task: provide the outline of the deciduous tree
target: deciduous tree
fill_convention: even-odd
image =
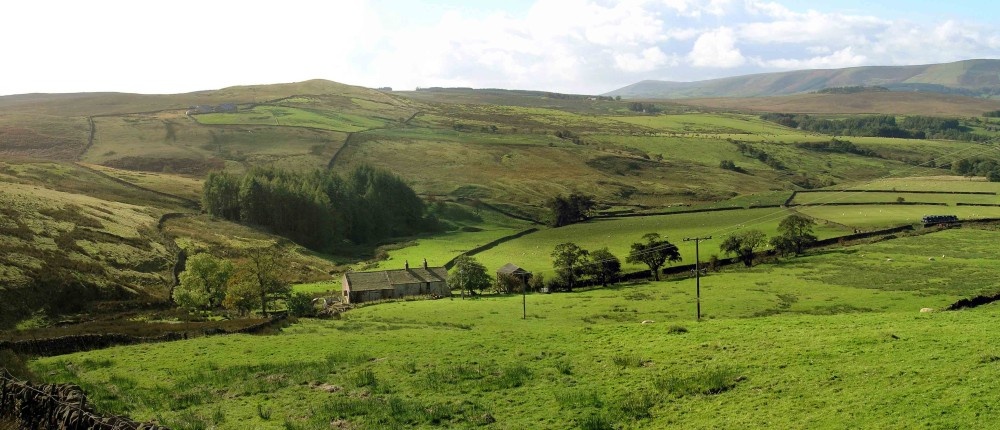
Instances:
[[[584,272],[595,280],[599,282],[604,286],[607,287],[609,283],[615,282],[621,273],[621,261],[605,247],[589,253],[589,260],[586,264]]]
[[[556,246],[551,254],[555,268],[556,275],[561,284],[571,291],[582,274],[583,267],[589,252],[572,242],[565,242]]]
[[[628,263],[635,264],[641,263],[647,265],[652,273],[655,280],[659,281],[659,269],[667,262],[677,262],[682,260],[678,248],[657,233],[646,233],[643,238],[646,242],[639,242],[631,244],[631,251],[626,260]]]
[[[285,268],[287,264],[284,251],[274,247],[256,247],[247,250],[245,260],[237,264],[235,275],[229,284],[227,291],[226,302],[230,304],[229,308],[243,309],[251,300],[248,296],[254,296],[256,302],[260,307],[263,315],[267,317],[268,305],[275,299],[287,297],[290,291],[290,287],[285,277]],[[230,299],[230,293],[234,296]]]
[[[802,253],[806,247],[816,242],[817,238],[813,233],[814,220],[799,214],[794,214],[787,217],[780,222],[778,228],[779,236],[772,238],[770,242],[777,252],[785,255],[793,253],[797,255]]]
[[[225,295],[226,285],[233,271],[233,265],[227,260],[220,260],[207,253],[198,253],[186,259],[185,269],[179,276],[180,284],[173,290],[173,299],[179,306],[189,309],[207,309],[221,306]]]
[[[753,229],[736,232],[724,238],[720,245],[720,249],[727,254],[734,254],[744,263],[746,267],[751,267],[753,263],[755,250],[765,243],[766,236],[762,231]]]
[[[462,291],[468,291],[470,295],[475,294],[475,290],[481,291],[491,286],[491,278],[487,272],[486,268],[473,257],[463,254],[456,258],[454,265],[449,276],[449,285],[459,288]]]

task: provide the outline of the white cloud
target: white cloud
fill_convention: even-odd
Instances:
[[[776,0],[538,0],[527,6],[444,0],[426,4],[407,2],[319,2],[287,0],[279,4],[250,0],[239,3],[177,0],[167,9],[145,2],[108,1],[90,4],[67,0],[36,0],[4,3],[0,12],[7,19],[0,29],[0,40],[16,41],[5,46],[4,67],[0,67],[0,94],[35,91],[93,91],[180,92],[243,84],[281,82],[320,78],[368,86],[462,86],[519,88],[584,93],[603,92],[644,79],[697,80],[709,75],[752,73],[800,68],[929,63],[1000,56],[1000,30],[990,22],[956,18],[912,22],[894,15],[813,11]]]
[[[841,68],[858,66],[866,64],[868,61],[867,57],[853,53],[852,47],[848,47],[835,52],[829,55],[798,59],[793,59],[787,58],[767,60],[757,60],[758,64],[765,67],[791,70],[800,69],[820,69]]]
[[[732,0],[661,0],[661,3],[671,9],[679,15],[684,17],[699,18],[706,14],[717,17],[725,15],[731,11],[736,2]]]
[[[688,57],[692,64],[699,67],[732,68],[743,65],[746,60],[740,50],[735,46],[736,42],[735,32],[726,26],[701,34],[696,41]]]
[[[616,68],[625,72],[646,72],[654,70],[666,65],[675,66],[679,64],[679,60],[674,56],[668,56],[661,50],[657,47],[650,47],[637,54],[635,53],[627,53],[615,54],[614,57]]]

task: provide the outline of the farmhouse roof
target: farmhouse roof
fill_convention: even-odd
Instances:
[[[434,267],[424,268],[415,268],[368,272],[349,272],[344,275],[352,291],[393,289],[396,285],[420,283],[435,282],[442,282],[447,280],[447,270],[443,267]]]
[[[503,266],[497,270],[497,273],[502,274],[518,275],[522,275],[531,274],[528,271],[512,263],[508,263]]]

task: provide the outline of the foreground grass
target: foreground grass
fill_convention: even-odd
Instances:
[[[1000,398],[992,387],[1000,365],[999,333],[984,329],[1000,322],[994,305],[970,311],[919,313],[921,306],[940,308],[957,297],[998,288],[991,250],[1000,232],[965,229],[844,248],[769,266],[712,274],[703,280],[704,322],[695,323],[692,280],[631,285],[566,294],[528,296],[528,319],[521,320],[521,297],[398,302],[352,310],[341,320],[307,320],[270,337],[232,336],[117,348],[36,360],[31,367],[49,379],[83,384],[100,408],[145,419],[155,418],[176,428],[330,428],[331,423],[366,428],[422,428],[444,426],[498,428],[655,428],[976,427]],[[924,255],[944,252],[948,257],[930,262]]]

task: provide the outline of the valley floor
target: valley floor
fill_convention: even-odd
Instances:
[[[939,311],[957,299],[998,290],[994,247],[1000,231],[966,228],[883,242],[836,248],[775,264],[710,274],[702,281],[703,322],[694,322],[694,281],[690,279],[625,285],[570,293],[527,296],[527,319],[521,319],[521,296],[397,302],[351,310],[339,320],[304,320],[273,337],[231,336],[125,347],[40,359],[32,363],[35,372],[52,380],[81,383],[99,408],[181,428],[408,428],[418,427],[549,428],[977,428],[995,420],[1000,396],[994,388],[1000,365],[1000,334],[988,329],[1000,322],[996,304],[963,311]],[[922,314],[924,306],[938,310]]]

